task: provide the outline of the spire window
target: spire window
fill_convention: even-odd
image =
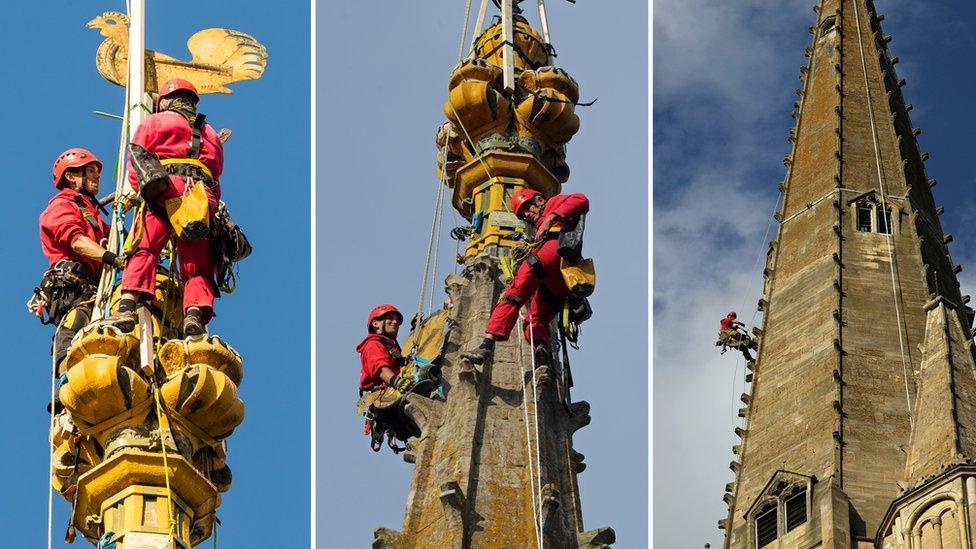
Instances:
[[[766,546],[775,541],[778,536],[778,502],[771,502],[758,514],[755,521],[757,548],[761,548]]]
[[[811,498],[814,478],[779,470],[746,513],[750,524],[752,540],[752,549],[762,549],[766,547],[793,547],[800,538],[806,535],[807,529],[803,527],[809,523],[812,503]]]
[[[803,524],[807,521],[807,510],[806,501],[807,491],[806,486],[797,486],[785,497],[784,502],[786,521],[786,531],[788,532]]]
[[[820,23],[819,27],[819,31],[818,38],[822,38],[831,32],[836,29],[836,16],[832,15],[827,17]]]
[[[892,223],[892,209],[890,205],[883,205],[871,195],[857,200],[854,204],[856,228],[857,232],[868,232],[882,234],[891,234],[893,226]]]

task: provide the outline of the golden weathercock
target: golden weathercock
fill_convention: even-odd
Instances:
[[[116,307],[120,291],[112,273],[103,274],[96,303],[96,320],[76,335],[69,349],[58,395],[64,409],[53,418],[50,436],[53,454],[52,485],[72,506],[66,541],[73,542],[77,531],[101,549],[186,549],[199,544],[213,534],[222,493],[229,491],[233,479],[227,461],[227,439],[244,419],[244,405],[237,393],[243,377],[243,357],[218,336],[206,334],[186,337],[180,332],[182,289],[174,271],[176,261],[171,248],[167,258],[160,260],[155,299],[148,305],[134,333],[125,333],[96,321]],[[141,49],[143,0],[133,0],[129,16],[109,11],[88,24],[101,30],[106,39],[98,50],[97,63],[102,76],[117,84],[137,83],[127,88],[128,107],[124,125],[131,136],[143,110],[130,107],[145,103],[142,89],[155,89],[158,79],[177,77],[191,81],[201,93],[230,93],[224,85],[237,80],[261,77],[268,52],[249,35],[224,29],[209,29],[195,34],[188,43],[195,58],[185,63],[146,49],[143,63],[129,65],[129,79],[124,78],[128,51],[134,47]],[[135,204],[120,185],[126,180],[120,170],[116,175],[117,186],[114,227],[109,246],[123,251],[121,231],[125,212]]]

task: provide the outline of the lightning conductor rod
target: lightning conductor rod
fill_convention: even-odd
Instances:
[[[537,0],[537,4],[542,28],[543,32],[544,41],[547,45],[551,44],[548,21],[547,16],[544,0]]]
[[[93,109],[92,113],[98,116],[115,119],[118,120],[123,121],[125,117],[118,115],[102,111],[94,110]]]
[[[487,7],[489,0],[481,0],[478,15],[472,32],[473,32],[471,44],[471,51],[469,55],[473,57],[477,39],[479,38],[482,31],[487,11]]]
[[[514,42],[513,19],[513,0],[501,0],[501,13],[503,33],[503,86],[505,91],[509,93],[513,92],[515,88],[514,79],[514,51],[512,45]]]
[[[127,94],[128,101],[127,110],[129,118],[128,135],[129,142],[146,115],[146,110],[143,106],[145,77],[144,71],[145,49],[144,41],[145,31],[145,0],[130,0],[130,19]],[[152,321],[150,314],[145,307],[140,307],[138,315],[140,330],[140,360],[143,370],[149,373],[154,368]],[[124,196],[132,190],[126,183],[128,179],[127,175],[118,182],[122,189],[117,189],[117,196]]]

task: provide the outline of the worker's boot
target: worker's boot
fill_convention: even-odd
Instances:
[[[201,310],[196,307],[189,307],[186,311],[183,322],[182,330],[185,337],[199,335],[205,333],[206,327]]]
[[[121,299],[117,311],[112,315],[102,321],[102,325],[114,327],[124,333],[132,332],[137,324],[136,305],[134,301],[129,299]]]
[[[470,361],[471,363],[480,365],[492,359],[495,345],[495,341],[490,338],[485,338],[479,347],[473,350],[464,352],[460,356]]]
[[[544,341],[535,341],[534,353],[535,363],[536,367],[550,364],[551,351],[548,342]]]

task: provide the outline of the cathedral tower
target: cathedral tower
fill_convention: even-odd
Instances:
[[[946,246],[952,237],[944,233],[924,165],[928,155],[920,150],[899,79],[880,24],[883,19],[870,0],[822,0],[814,9],[817,17],[801,74],[787,165],[777,239],[769,245],[761,309],[765,312],[757,361],[750,364],[752,386],[743,396],[745,424],[736,431],[742,442],[733,448],[736,481],[726,486],[729,515],[719,525],[726,530],[725,547],[879,547],[911,528],[902,509],[913,501],[911,487],[959,462],[969,446],[967,424],[976,395],[970,333],[972,317],[955,276],[960,268],[952,262]],[[952,484],[956,494],[970,494],[961,472]],[[952,527],[959,530],[961,504]]]

